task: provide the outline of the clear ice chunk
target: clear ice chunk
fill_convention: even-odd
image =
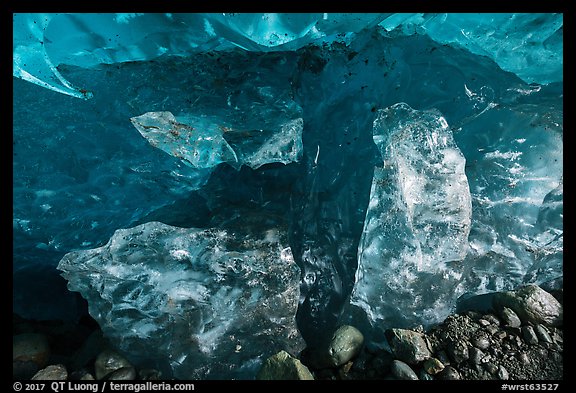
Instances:
[[[181,379],[212,378],[232,379],[253,377],[262,361],[280,350],[296,353],[304,346],[295,322],[299,293],[300,270],[295,263],[283,233],[275,228],[252,233],[221,229],[177,228],[154,221],[133,228],[117,230],[105,246],[98,248],[67,253],[57,266],[69,283],[69,289],[80,292],[88,301],[90,313],[98,322],[108,338],[135,361],[149,362]],[[254,369],[241,369],[251,363]]]
[[[153,146],[162,150],[196,168],[211,168],[223,162],[237,162],[237,156],[222,136],[223,131],[218,129],[216,125],[210,123],[204,124],[200,123],[188,124],[179,123],[172,113],[164,111],[162,112],[150,112],[130,119],[132,123],[144,138]]]
[[[452,132],[443,116],[437,111],[416,111],[403,102],[379,111],[374,123],[373,138],[382,156],[382,165],[375,168],[368,209],[358,252],[359,257],[355,283],[350,303],[363,308],[372,324],[383,322],[389,326],[404,327],[429,323],[445,318],[447,311],[441,307],[451,304],[454,287],[462,276],[460,261],[466,257],[472,212],[471,197],[465,170],[465,159],[453,139]]]

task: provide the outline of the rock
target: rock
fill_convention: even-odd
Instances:
[[[402,380],[417,380],[419,379],[417,375],[408,364],[400,360],[394,360],[391,365],[391,372],[393,376],[397,379]]]
[[[131,366],[126,366],[128,367],[122,367],[109,373],[105,378],[107,380],[123,380],[127,381],[136,379],[137,374],[135,368]]]
[[[145,381],[160,380],[162,374],[159,370],[153,369],[140,369],[138,373],[141,380]]]
[[[528,365],[531,363],[530,358],[526,352],[522,352],[518,354],[518,360],[524,365]]]
[[[109,374],[115,371],[124,367],[132,367],[129,361],[121,355],[114,351],[109,349],[108,349],[101,352],[97,357],[94,366],[96,379],[100,380],[104,378]]]
[[[508,380],[509,378],[509,374],[505,367],[501,365],[500,365],[497,372],[496,376],[501,380]]]
[[[31,379],[33,380],[56,381],[60,380],[62,381],[68,379],[68,373],[65,366],[61,364],[55,365],[50,365],[43,369],[37,372]]]
[[[489,362],[487,362],[483,364],[484,369],[490,374],[492,375],[496,375],[498,373],[499,369],[499,368],[496,364]]]
[[[433,358],[426,359],[423,363],[423,367],[427,374],[434,375],[442,371],[445,367],[444,365],[439,359],[432,357]]]
[[[469,351],[468,347],[465,342],[461,341],[450,342],[447,348],[447,351],[452,360],[457,364],[462,362],[468,360],[469,356]]]
[[[328,351],[330,358],[330,362],[332,366],[337,367],[347,363],[355,357],[360,351],[363,344],[364,338],[361,332],[353,326],[347,325],[343,325],[335,331],[329,345]]]
[[[398,359],[409,364],[416,364],[432,356],[427,340],[424,334],[405,329],[387,329],[385,334],[394,355]]]
[[[268,358],[263,364],[255,379],[260,380],[314,380],[313,376],[305,365],[304,365],[297,359],[293,357],[285,351],[281,351],[276,354]]]
[[[477,364],[475,365],[481,364],[483,357],[484,359],[485,354],[479,349],[475,347],[471,347],[469,350],[469,359],[472,363],[473,364]]]
[[[30,379],[34,374],[47,365],[50,354],[50,349],[48,341],[45,335],[33,333],[24,333],[13,336],[13,379]]]
[[[485,314],[482,319],[489,322],[491,324],[496,326],[500,326],[500,321],[496,315],[492,314]]]
[[[494,304],[495,308],[500,309],[507,307],[513,310],[518,316],[522,322],[536,324],[540,323],[552,326],[561,326],[563,318],[563,308],[556,298],[536,285],[530,284],[520,287],[514,291],[498,292],[494,297]]]
[[[451,366],[446,366],[443,371],[437,374],[438,379],[445,380],[460,380],[461,378],[460,374],[457,369]]]
[[[471,343],[476,347],[482,350],[485,350],[489,348],[491,344],[489,339],[486,335],[482,333],[478,333],[471,339]]]
[[[442,362],[445,366],[450,365],[450,359],[447,353],[443,350],[440,350],[436,352],[436,358]]]
[[[523,337],[525,342],[533,345],[538,344],[538,339],[536,334],[532,326],[527,325],[522,327],[522,331]]]
[[[494,325],[495,324],[491,324],[485,327],[485,329],[486,331],[492,335],[493,335],[500,331],[498,326]]]
[[[420,369],[417,375],[420,380],[434,380],[434,377],[428,373],[423,369]]]
[[[540,341],[541,341],[545,343],[552,343],[553,341],[551,337],[546,329],[543,325],[539,324],[538,324],[534,326],[534,328],[535,332]]]
[[[517,314],[511,309],[507,307],[503,307],[500,313],[504,326],[507,326],[517,328],[521,326],[521,321]]]
[[[478,322],[481,326],[485,327],[491,324],[490,323],[490,322],[486,320],[481,318],[481,319],[478,320]]]

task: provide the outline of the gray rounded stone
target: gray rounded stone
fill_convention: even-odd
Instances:
[[[119,369],[126,367],[132,367],[129,361],[124,357],[113,350],[108,349],[101,352],[97,357],[94,366],[96,379],[100,380],[104,378],[109,374]]]
[[[419,379],[416,373],[412,369],[409,365],[402,361],[398,360],[394,360],[391,365],[390,369],[391,373],[396,379],[403,380],[417,380]]]
[[[385,334],[394,355],[398,359],[409,364],[417,364],[431,357],[432,355],[426,338],[424,334],[410,330],[404,329],[387,329]]]
[[[437,374],[438,379],[445,380],[460,380],[461,376],[457,369],[451,366],[446,366],[443,371]]]
[[[263,364],[256,377],[257,380],[314,380],[313,376],[306,366],[302,364],[299,360],[293,357],[285,351],[281,351],[276,354],[268,358]]]
[[[336,330],[333,335],[329,345],[328,351],[330,358],[330,362],[332,366],[337,367],[345,364],[354,358],[361,350],[364,340],[362,333],[354,327],[349,325],[343,325]]]
[[[43,369],[37,372],[32,378],[32,380],[57,381],[67,380],[68,376],[68,373],[65,366],[61,364],[55,365],[50,365]]]
[[[496,293],[493,299],[495,308],[500,309],[507,307],[513,310],[518,316],[522,322],[536,324],[540,323],[551,326],[558,326],[562,324],[563,316],[563,308],[556,298],[538,286],[533,284],[529,284],[521,287],[514,291],[500,292]]]

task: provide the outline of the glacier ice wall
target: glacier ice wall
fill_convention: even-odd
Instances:
[[[72,290],[79,291],[88,300],[91,313],[109,338],[132,358],[156,362],[148,365],[161,369],[166,377],[172,375],[181,379],[207,378],[212,379],[248,378],[256,373],[263,360],[280,350],[296,353],[303,349],[303,341],[296,327],[295,316],[299,298],[300,272],[286,243],[285,234],[274,227],[260,233],[251,233],[245,226],[234,230],[214,229],[178,228],[155,222],[149,222],[136,227],[116,231],[107,244],[99,248],[66,254],[58,265]]]
[[[301,270],[298,327],[309,345],[349,315],[346,307],[356,284],[357,266],[367,266],[359,255],[374,179],[381,175],[383,159],[373,138],[374,122],[381,110],[403,102],[425,119],[430,110],[444,118],[464,159],[472,207],[468,247],[452,297],[437,303],[437,319],[454,308],[458,296],[516,287],[523,282],[539,283],[562,276],[563,248],[563,26],[563,14],[41,14],[14,14],[13,177],[14,310],[33,317],[40,308],[45,317],[68,305],[47,288],[29,286],[30,280],[48,267],[54,269],[65,253],[103,247],[116,230],[156,221],[184,228],[226,229],[228,224],[257,211],[256,227],[268,228],[281,222],[295,261]],[[151,144],[129,121],[145,114],[170,112],[183,129],[202,123],[222,137],[239,159],[197,168]],[[169,130],[153,142],[174,148]],[[388,316],[376,324],[406,323],[402,316]],[[415,308],[412,320],[427,324],[429,319]],[[52,304],[37,306],[39,298]]]

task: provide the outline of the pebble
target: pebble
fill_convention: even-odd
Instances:
[[[505,367],[501,365],[500,365],[497,372],[496,376],[501,380],[508,380],[509,378],[509,374]]]
[[[496,375],[499,369],[498,366],[493,363],[489,362],[485,363],[484,362],[483,366],[486,371],[492,375]]]
[[[488,337],[484,334],[483,333],[479,333],[472,338],[471,343],[476,347],[482,350],[484,350],[490,347],[490,341]]]
[[[428,359],[423,362],[423,368],[426,372],[427,373],[431,375],[434,375],[442,371],[445,367],[444,364],[438,359],[433,357]]]
[[[511,309],[507,307],[503,307],[500,313],[503,323],[506,326],[517,328],[521,326],[521,321],[517,314]]]
[[[438,374],[437,375],[438,378],[442,380],[460,380],[461,378],[460,374],[457,369],[451,366],[446,366],[443,371]]]
[[[128,367],[123,367],[116,370],[106,375],[105,379],[108,380],[132,380],[136,379],[137,374],[135,368],[131,366],[126,366]]]
[[[478,321],[481,326],[485,327],[491,324],[490,323],[490,322],[484,319],[479,319]]]
[[[313,376],[307,367],[301,363],[299,359],[295,358],[285,351],[281,351],[276,354],[266,359],[256,377],[257,380],[314,380]]]
[[[456,341],[449,344],[447,348],[447,351],[452,360],[457,364],[462,362],[468,360],[469,356],[469,350],[465,342],[460,341]]]
[[[487,326],[486,325],[485,330],[488,332],[492,335],[496,334],[496,333],[500,332],[499,327],[496,325],[491,324]]]
[[[113,350],[108,349],[101,352],[97,357],[94,366],[96,379],[100,380],[104,378],[109,374],[115,371],[124,367],[132,367],[129,361],[124,357]]]
[[[68,373],[65,366],[61,364],[55,365],[50,365],[43,369],[39,371],[31,378],[32,380],[57,381],[62,381],[68,379]]]
[[[473,365],[474,364],[480,364],[485,355],[481,350],[475,347],[471,347],[469,350],[469,358]]]
[[[540,341],[544,342],[545,343],[552,343],[553,341],[548,332],[544,326],[540,324],[538,324],[534,326],[534,328],[535,332]]]
[[[394,360],[391,365],[391,374],[396,378],[400,380],[417,380],[419,379],[417,375],[408,364],[400,360]]]
[[[347,325],[343,325],[335,331],[329,345],[328,352],[329,353],[331,366],[336,367],[343,365],[347,363],[359,354],[363,344],[364,338],[361,332],[353,326]]]
[[[409,364],[416,364],[423,361],[432,356],[428,346],[427,340],[424,334],[410,330],[404,329],[388,329],[385,333],[393,353],[397,359]]]
[[[500,326],[500,321],[496,315],[492,314],[487,314],[483,316],[483,319],[487,321],[491,324],[496,326]]]
[[[417,375],[418,375],[419,380],[433,380],[434,378],[433,376],[428,373],[423,369],[420,369]]]
[[[530,359],[527,353],[526,352],[522,352],[518,354],[518,359],[522,364],[526,365],[530,364]]]
[[[525,342],[532,345],[538,344],[538,339],[536,334],[532,326],[527,325],[522,327],[522,331],[523,337]]]

